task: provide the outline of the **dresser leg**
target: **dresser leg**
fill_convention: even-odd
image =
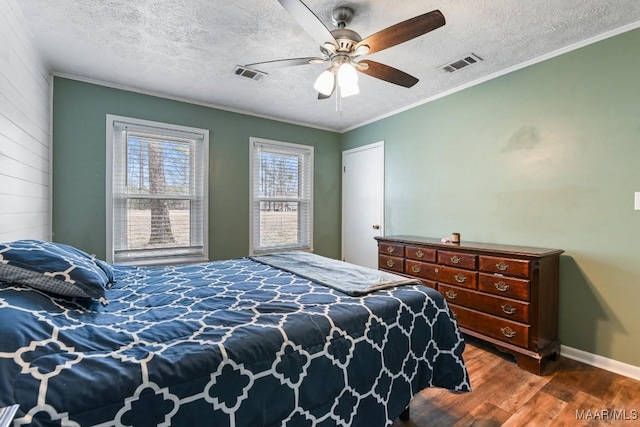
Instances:
[[[522,354],[515,354],[517,363],[520,368],[537,375],[541,377],[544,367],[543,358],[536,358],[532,357]]]
[[[540,354],[536,354],[533,356],[521,353],[516,350],[507,348],[498,344],[494,344],[495,348],[514,357],[516,360],[517,364],[520,368],[536,375],[541,376],[544,374],[546,364],[549,360],[556,361],[560,356],[560,345],[558,342],[557,345],[549,350],[549,353]]]

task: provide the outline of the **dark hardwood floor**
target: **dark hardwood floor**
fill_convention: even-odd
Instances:
[[[500,352],[492,346],[468,337],[464,355],[471,381],[472,392],[463,394],[453,394],[441,389],[426,389],[413,398],[410,408],[410,421],[397,420],[392,427],[490,426],[640,426],[640,382],[629,378],[562,357],[556,361],[548,363],[543,376],[538,376],[519,369],[511,356]]]

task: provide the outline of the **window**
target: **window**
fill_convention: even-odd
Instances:
[[[282,142],[251,138],[250,160],[251,168],[251,254],[289,249],[312,250],[313,151],[313,147]]]
[[[207,244],[208,237],[207,214],[208,130],[190,128],[130,118],[107,115],[107,261],[128,264],[155,264],[203,261],[208,259]]]

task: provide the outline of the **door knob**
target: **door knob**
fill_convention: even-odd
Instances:
[[[374,225],[371,227],[375,230],[379,230],[380,229],[380,225]]]

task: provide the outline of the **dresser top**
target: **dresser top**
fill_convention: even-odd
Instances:
[[[375,239],[379,241],[382,240],[390,242],[394,242],[410,244],[427,245],[443,249],[451,250],[462,249],[472,250],[480,252],[486,252],[506,254],[514,254],[540,257],[554,255],[558,255],[564,252],[564,250],[543,248],[486,243],[461,241],[461,243],[444,243],[439,239],[426,237],[406,235],[392,235],[388,236],[376,236]]]

